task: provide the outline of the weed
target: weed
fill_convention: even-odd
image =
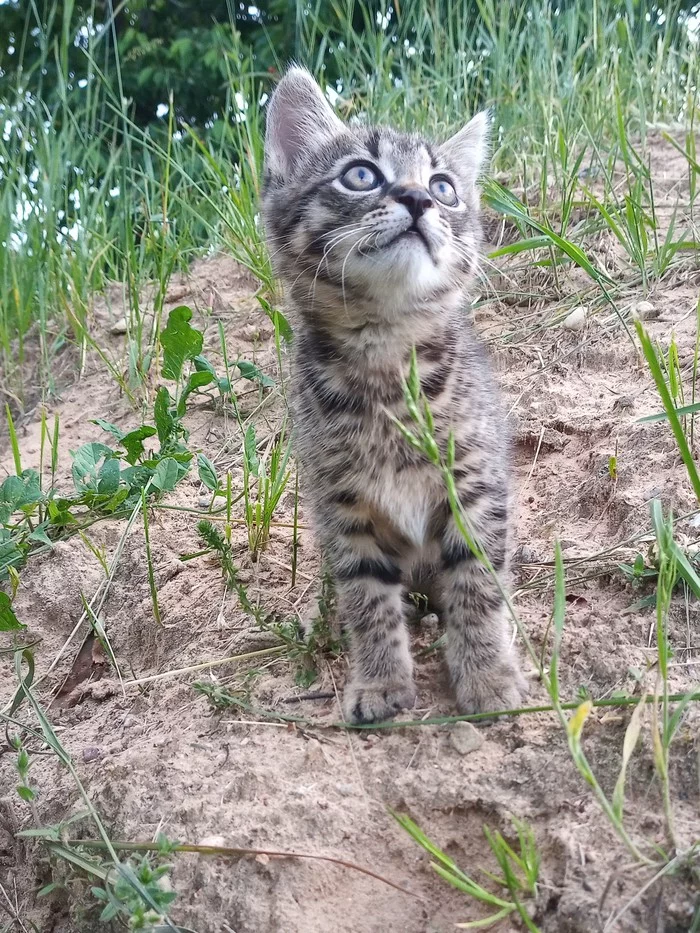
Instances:
[[[123,862],[112,884],[110,884],[110,874],[106,878],[104,887],[94,886],[90,889],[96,899],[105,903],[99,919],[104,923],[120,917],[125,922],[130,930],[152,931],[155,926],[165,924],[167,917],[167,910],[178,894],[165,886],[168,874],[173,866],[169,864],[154,865],[152,856],[145,854],[136,863],[129,860]],[[149,903],[154,906],[146,906],[139,890],[147,891]],[[132,884],[132,878],[136,879],[137,885]]]
[[[270,439],[263,453],[259,457],[257,449],[258,444],[254,426],[250,424],[245,432],[243,447],[243,470],[244,511],[248,532],[248,540],[251,558],[256,561],[260,553],[266,546],[269,539],[271,522],[278,504],[283,494],[291,473],[287,467],[291,451],[291,440],[286,437],[285,425]]]
[[[207,546],[207,550],[201,551],[193,555],[187,555],[186,557],[202,556],[211,553],[215,554],[220,563],[224,579],[227,589],[232,589],[238,584],[238,574],[233,561],[231,545],[224,535],[208,520],[201,520],[196,527],[200,537]]]
[[[506,892],[503,896],[492,893],[460,869],[453,860],[428,838],[414,821],[406,815],[394,813],[395,819],[412,838],[435,859],[430,865],[443,879],[481,905],[496,912],[482,919],[456,924],[459,929],[487,929],[494,926],[507,917],[517,915],[531,933],[539,933],[525,905],[521,901],[523,897],[536,899],[540,859],[532,829],[525,822],[514,819],[513,824],[518,841],[512,845],[498,832],[484,826],[484,835],[502,874],[498,876],[484,869],[480,869],[486,877]]]

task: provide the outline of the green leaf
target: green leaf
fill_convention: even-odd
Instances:
[[[155,435],[157,431],[155,427],[148,425],[143,425],[138,428],[130,432],[122,437],[120,442],[127,452],[126,460],[130,465],[134,465],[144,455],[144,440]]]
[[[61,885],[59,882],[51,882],[40,889],[37,893],[38,898],[46,896],[50,894],[59,889],[60,889]]]
[[[99,426],[105,431],[112,435],[117,441],[121,441],[124,436],[124,432],[117,426],[100,418],[90,419],[90,422]]]
[[[23,800],[27,802],[32,802],[35,798],[35,793],[32,789],[25,785],[19,785],[16,789],[18,794],[21,798]]]
[[[0,486],[0,514],[7,516],[4,521],[15,511],[26,506],[34,505],[42,500],[39,475],[34,469],[26,469],[19,475],[8,476]]]
[[[12,608],[10,597],[5,593],[0,590],[0,632],[26,630],[26,626],[18,620]]]
[[[193,357],[193,363],[197,372],[209,372],[212,376],[216,377],[216,372],[213,366],[207,358],[201,355]]]
[[[170,439],[175,431],[176,422],[171,413],[170,409],[172,404],[172,400],[169,392],[166,387],[160,387],[157,394],[154,406],[154,418],[156,425],[159,441],[162,448]]]
[[[130,493],[130,489],[126,486],[123,486],[102,506],[102,510],[106,512],[112,513],[116,511],[122,503],[126,500]]]
[[[548,237],[544,236],[538,236],[518,241],[497,249],[488,254],[488,259],[493,259],[509,255],[514,255],[521,252],[549,247],[551,243]]]
[[[32,541],[36,541],[47,545],[53,548],[53,543],[46,533],[46,529],[49,523],[48,522],[44,522],[35,528],[28,536],[28,540]]]
[[[265,313],[272,322],[275,328],[276,333],[279,333],[287,344],[291,344],[293,340],[293,334],[292,329],[283,313],[277,309],[273,309],[270,303],[258,294],[257,299]]]
[[[152,486],[163,492],[170,491],[174,488],[180,477],[180,466],[174,458],[168,457],[159,462],[153,475],[151,482]]]
[[[141,464],[126,468],[121,473],[122,478],[129,488],[129,492],[133,492],[139,490],[145,486],[154,474],[154,469]]]
[[[97,442],[93,442],[84,445],[74,452],[70,452],[74,460],[72,470],[74,484],[79,493],[88,490],[97,492],[99,470],[98,466],[103,458],[112,457],[113,453],[112,448]]]
[[[192,317],[192,312],[190,308],[183,305],[172,310],[169,315],[167,324],[160,336],[160,342],[164,352],[162,372],[163,377],[176,381],[180,379],[185,360],[192,360],[201,353],[203,342],[203,333],[191,327],[189,323]]]
[[[641,322],[636,319],[635,326],[646,361],[667,415],[672,430],[697,500],[700,501],[700,476],[679,418],[663,374],[659,360],[653,345]]]
[[[254,364],[244,360],[240,360],[235,364],[239,370],[242,377],[246,379],[259,382],[263,387],[270,387],[275,385],[275,381],[266,375]]]
[[[257,474],[259,463],[256,451],[257,441],[254,427],[251,423],[247,430],[244,439],[244,455],[246,464],[251,473]]]
[[[98,476],[98,493],[101,495],[111,495],[118,489],[120,482],[120,466],[119,461],[114,458],[110,458],[105,461],[100,470]]]
[[[206,369],[205,371],[198,371],[191,373],[180,397],[177,408],[177,413],[179,417],[184,416],[186,409],[186,400],[191,393],[199,388],[216,381],[216,377]]]
[[[197,455],[198,465],[198,473],[200,481],[212,492],[218,488],[218,481],[215,466],[205,455],[201,453]]]
[[[75,516],[70,512],[71,505],[78,504],[78,500],[69,500],[61,499],[48,502],[48,511],[51,525],[60,526],[74,523],[76,520]]]
[[[663,421],[669,419],[669,413],[665,411],[636,419],[638,423],[650,423]],[[684,407],[675,408],[675,416],[683,416],[700,412],[700,403],[695,403]]]

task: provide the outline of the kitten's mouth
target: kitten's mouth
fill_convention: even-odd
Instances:
[[[433,259],[429,241],[423,232],[418,227],[415,223],[412,226],[398,234],[391,242],[392,244],[404,239],[418,239],[422,242],[432,260]]]

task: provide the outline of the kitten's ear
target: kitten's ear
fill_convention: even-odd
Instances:
[[[293,169],[301,156],[316,148],[326,140],[336,135],[344,129],[344,125],[334,113],[315,80],[305,69],[293,67],[284,76],[274,92],[267,109],[265,145],[265,156],[268,169],[273,173],[286,178]]]
[[[490,128],[491,116],[489,111],[481,111],[474,116],[463,128],[440,146],[439,150],[457,172],[470,184],[475,184],[482,169],[490,153]]]

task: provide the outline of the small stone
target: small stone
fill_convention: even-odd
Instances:
[[[457,722],[453,726],[450,732],[450,741],[454,749],[461,755],[467,755],[480,748],[484,741],[483,737],[473,724],[466,722]]]
[[[207,836],[199,840],[198,845],[200,846],[212,848],[219,848],[226,847],[225,837],[219,835],[213,835]]]
[[[113,324],[110,328],[110,333],[114,335],[122,335],[127,333],[127,323],[125,318],[121,318]]]
[[[83,748],[81,754],[83,761],[88,762],[97,760],[103,757],[103,752],[102,748],[95,746],[90,746]]]
[[[563,327],[575,331],[581,331],[585,326],[588,314],[588,309],[584,306],[578,306],[572,310],[564,320],[563,323]]]
[[[634,409],[635,402],[632,397],[622,395],[617,398],[613,404],[613,411],[621,411]]]
[[[516,551],[514,555],[514,560],[516,563],[527,564],[537,563],[538,559],[537,550],[529,545],[523,543]]]
[[[654,320],[659,317],[660,312],[650,301],[644,300],[637,303],[635,307],[635,311],[638,318],[643,321],[646,320]]]
[[[343,796],[352,796],[355,791],[353,785],[348,783],[337,783],[336,786],[337,791]]]

